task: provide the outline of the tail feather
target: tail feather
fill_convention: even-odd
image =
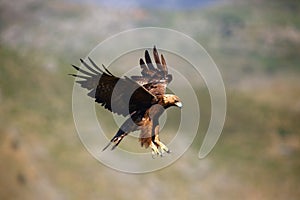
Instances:
[[[106,150],[111,144],[113,142],[110,141],[102,150],[102,152]]]
[[[111,141],[101,150],[104,151],[113,143],[114,143],[114,144],[111,149],[112,150],[114,150],[119,144],[122,140],[128,133],[126,133],[121,129],[119,129],[115,136],[111,139]]]

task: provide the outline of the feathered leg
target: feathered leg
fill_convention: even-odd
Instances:
[[[158,147],[153,141],[154,131],[153,127],[153,123],[149,118],[144,121],[145,125],[141,127],[141,132],[139,140],[141,142],[141,146],[146,148],[150,147],[152,150],[152,155],[153,157],[157,155],[161,155],[161,153],[158,148]]]
[[[158,147],[156,148],[160,148],[160,152],[161,151],[159,155],[161,155],[162,157],[163,152],[169,153],[171,152],[167,147],[167,146],[162,143],[159,138],[159,125],[157,124],[154,129],[154,136],[152,138],[152,142]]]

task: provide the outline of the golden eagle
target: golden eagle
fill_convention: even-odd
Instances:
[[[163,55],[159,56],[158,51],[154,45],[153,51],[153,55],[156,66],[155,66],[150,57],[149,52],[145,49],[145,60],[141,59],[140,58],[141,76],[135,76],[120,78],[115,76],[102,64],[103,69],[99,68],[92,59],[88,58],[91,65],[89,65],[84,60],[80,59],[81,62],[86,69],[86,71],[74,65],[71,65],[82,74],[69,74],[80,79],[76,81],[78,83],[84,88],[89,90],[88,96],[95,98],[95,101],[112,112],[124,116],[130,116],[121,126],[119,130],[103,150],[110,146],[113,142],[112,150],[118,146],[118,145],[125,136],[131,132],[139,130],[141,131],[139,140],[142,146],[146,148],[151,147],[152,151],[152,155],[161,155],[165,152],[170,153],[169,149],[159,140],[159,118],[166,109],[172,106],[182,107],[182,104],[178,96],[171,94],[165,94],[167,85],[172,81],[172,75],[168,73],[167,65]]]

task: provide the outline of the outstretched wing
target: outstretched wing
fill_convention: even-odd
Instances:
[[[153,55],[156,66],[153,64],[150,56],[148,51],[146,49],[145,54],[145,59],[144,61],[141,57],[140,62],[140,66],[142,70],[141,73],[142,76],[131,76],[131,78],[141,85],[142,85],[152,94],[156,96],[160,95],[164,95],[168,83],[169,84],[170,83],[172,79],[172,75],[168,73],[168,70],[166,62],[163,55],[159,56],[158,52],[155,46],[154,45],[153,51]]]
[[[89,58],[89,60],[92,65],[88,65],[84,60],[80,59],[81,62],[86,69],[84,70],[74,65],[71,65],[81,74],[69,74],[80,79],[75,82],[80,84],[85,89],[89,90],[88,96],[95,98],[95,101],[103,106],[110,111],[121,115],[126,116],[135,112],[139,111],[144,111],[150,107],[157,100],[156,97],[143,87],[136,82],[132,80],[127,77],[121,78],[114,76],[103,64],[103,70],[98,67],[93,60]]]

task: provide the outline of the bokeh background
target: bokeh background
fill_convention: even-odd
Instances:
[[[185,1],[171,0],[139,1],[131,0],[122,2],[99,0],[88,1],[74,0],[0,0],[0,7],[0,195],[0,199],[181,199],[298,199],[300,195],[300,62],[300,2],[293,0],[243,0]],[[72,116],[72,95],[73,79],[65,75],[73,71],[69,64],[79,64],[78,60],[86,55],[94,46],[108,37],[121,31],[144,26],[151,26],[175,29],[185,33],[202,44],[217,64],[224,79],[228,99],[227,116],[223,132],[214,150],[204,160],[199,160],[197,156],[210,115],[208,94],[203,90],[202,103],[207,101],[207,107],[202,109],[201,117],[204,121],[192,146],[181,158],[172,165],[154,173],[136,175],[117,172],[104,166],[92,157],[85,149],[77,135]],[[172,137],[171,133],[164,137]]]

